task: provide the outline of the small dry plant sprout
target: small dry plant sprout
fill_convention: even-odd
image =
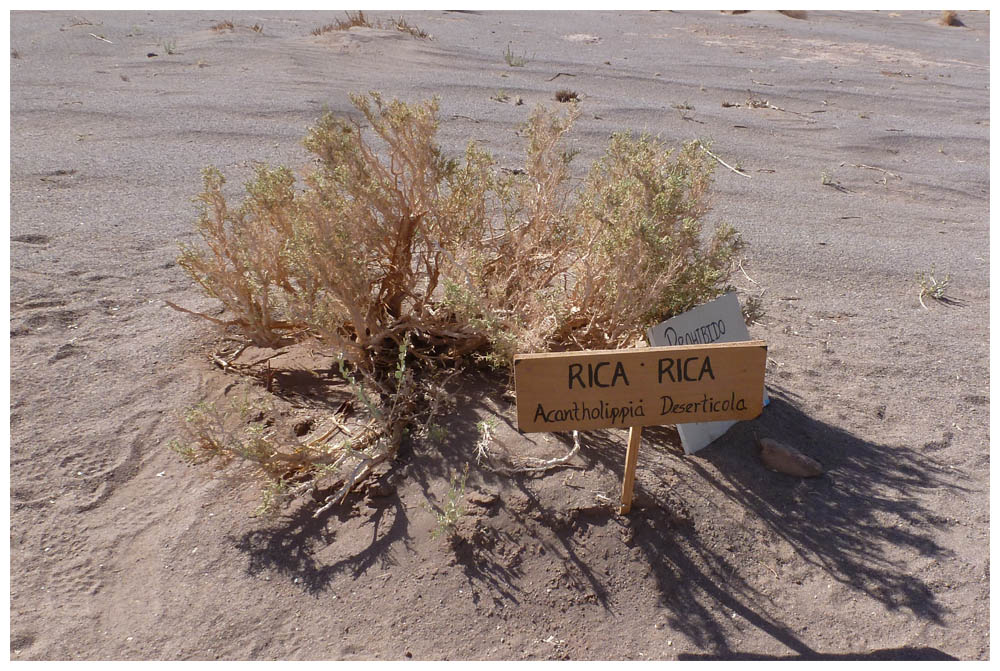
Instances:
[[[578,102],[578,97],[577,92],[565,89],[563,89],[556,92],[554,97],[556,101],[561,103],[574,102]]]
[[[399,16],[398,18],[390,19],[389,24],[398,31],[407,33],[414,37],[421,39],[431,39],[430,35],[421,29],[408,23],[405,18]]]
[[[854,193],[846,187],[845,187],[828,172],[824,170],[821,173],[821,184],[825,186],[829,186],[842,193]]]
[[[179,265],[227,310],[224,317],[171,306],[213,322],[248,345],[274,349],[302,341],[340,361],[336,371],[355,397],[350,423],[340,412],[303,440],[283,443],[260,431],[235,436],[213,411],[202,409],[187,423],[191,431],[178,448],[190,461],[239,459],[255,466],[273,507],[312,489],[323,510],[343,500],[380,465],[393,462],[404,435],[429,435],[450,397],[443,389],[467,365],[488,364],[508,371],[516,353],[630,347],[644,341],[647,327],[728,291],[744,245],[738,233],[726,223],[703,231],[714,162],[697,140],[673,150],[649,135],[613,133],[605,152],[579,180],[571,180],[573,152],[565,148],[565,137],[581,113],[575,102],[557,111],[538,105],[520,134],[526,143],[524,169],[504,170],[486,150],[471,142],[460,156],[448,156],[437,143],[439,103],[435,100],[411,104],[372,94],[352,97],[356,115],[326,114],[309,130],[303,143],[315,160],[301,181],[286,167],[259,166],[240,205],[228,202],[223,174],[211,167],[205,171],[197,229],[203,244],[183,246]]]
[[[945,303],[949,303],[954,302],[947,296],[947,292],[951,279],[949,274],[940,279],[936,279],[933,265],[929,273],[917,273],[917,280],[920,287],[920,292],[918,297],[921,305],[924,309],[928,309],[924,301],[925,297]]]
[[[464,501],[469,468],[467,463],[462,473],[453,475],[450,482],[450,487],[446,495],[445,501],[440,511],[435,513],[437,524],[430,534],[435,539],[442,537],[451,538],[456,534],[458,521],[465,515],[466,510]]]

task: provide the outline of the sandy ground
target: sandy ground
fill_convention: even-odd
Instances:
[[[741,658],[987,659],[989,655],[988,135],[989,16],[962,12],[963,27],[939,27],[936,12],[811,12],[803,21],[772,13],[466,13],[434,11],[405,14],[434,39],[363,28],[315,37],[309,33],[341,13],[15,13],[11,15],[11,361],[10,638],[12,659],[661,659]],[[710,138],[718,155],[750,176],[717,168],[711,222],[733,222],[750,244],[738,288],[761,296],[768,316],[750,332],[769,343],[768,389],[774,402],[759,419],[738,425],[707,450],[686,458],[668,429],[647,432],[639,462],[636,509],[624,519],[601,501],[617,495],[625,449],[621,432],[590,433],[571,466],[540,477],[501,477],[474,466],[475,421],[496,417],[500,446],[513,452],[557,456],[567,449],[557,436],[515,434],[512,408],[496,379],[465,381],[443,445],[410,443],[382,488],[316,521],[306,500],[274,522],[253,518],[258,492],[228,471],[186,467],[165,445],[178,433],[178,410],[223,393],[233,379],[213,370],[206,357],[215,337],[207,325],[167,309],[163,300],[212,310],[175,262],[179,242],[192,242],[201,167],[218,165],[236,192],[256,161],[304,166],[300,138],[322,110],[348,111],[348,93],[374,89],[410,100],[441,96],[442,145],[455,154],[474,138],[514,168],[522,158],[516,127],[561,87],[578,92],[584,112],[570,138],[581,169],[600,154],[611,131],[628,128],[660,134],[668,142]],[[826,475],[808,482],[766,471],[754,455],[754,434],[789,441],[824,464]],[[472,460],[467,506],[455,547],[430,536],[450,476]],[[950,276],[950,304],[918,300],[918,272]],[[275,412],[285,422],[324,410],[323,397],[278,400]],[[210,27],[227,18],[238,26],[221,34]],[[508,47],[525,65],[504,63]]]

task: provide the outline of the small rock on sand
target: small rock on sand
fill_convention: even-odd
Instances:
[[[760,450],[759,457],[764,466],[770,470],[801,478],[814,477],[824,474],[823,466],[817,461],[790,446],[768,438],[758,440],[757,444]]]

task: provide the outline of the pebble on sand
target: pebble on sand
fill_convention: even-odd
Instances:
[[[801,478],[815,477],[824,474],[824,469],[822,464],[792,447],[769,438],[764,438],[757,441],[760,452],[759,457],[764,466],[770,470]]]

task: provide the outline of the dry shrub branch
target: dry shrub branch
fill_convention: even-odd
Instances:
[[[254,452],[252,460],[273,483],[310,483],[337,464],[344,485],[330,501],[342,499],[379,462],[392,459],[404,429],[438,406],[434,375],[470,355],[506,368],[516,352],[623,348],[643,340],[646,327],[722,293],[736,267],[743,242],[732,227],[722,224],[708,235],[702,230],[713,163],[696,140],[673,152],[652,136],[617,133],[577,189],[570,184],[572,156],[562,142],[580,113],[574,103],[562,114],[538,106],[523,129],[527,155],[523,171],[502,171],[489,153],[470,142],[462,158],[447,157],[437,144],[438,101],[408,104],[373,94],[352,97],[357,117],[326,115],[306,134],[305,145],[315,160],[300,186],[287,168],[259,168],[240,207],[231,208],[223,195],[223,176],[213,168],[206,171],[197,228],[205,244],[183,248],[180,264],[210,296],[220,299],[230,315],[227,320],[192,312],[233,330],[258,346],[276,347],[309,337],[344,362],[344,374],[371,393],[364,437],[381,448],[294,446]],[[197,435],[188,458],[220,451],[211,441]],[[353,454],[353,466],[333,455]]]

